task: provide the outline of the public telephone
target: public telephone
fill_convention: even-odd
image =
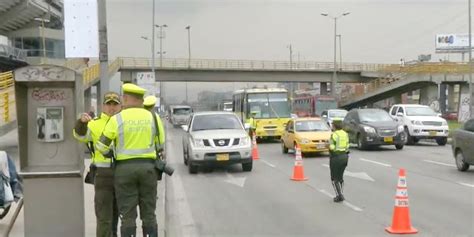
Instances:
[[[58,142],[64,140],[64,107],[38,107],[37,110],[36,125],[37,123],[37,140],[44,142]]]

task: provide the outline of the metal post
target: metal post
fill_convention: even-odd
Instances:
[[[46,48],[45,35],[44,28],[45,30],[44,20],[43,18],[41,22],[42,24],[41,31],[42,39],[43,49],[43,53],[41,61],[43,62],[43,58],[46,58]]]
[[[188,30],[188,67],[191,68],[191,39],[190,30],[191,26],[186,26],[188,27],[184,28]]]
[[[160,38],[159,36],[160,40],[160,68],[162,68],[162,64],[163,54],[162,46],[163,32],[163,25],[161,25],[160,28]]]
[[[339,38],[339,67],[341,71],[342,69],[342,41],[341,43],[342,39],[342,35],[340,34],[336,36],[340,37]]]
[[[108,77],[108,48],[107,31],[107,27],[106,18],[107,20],[106,11],[106,0],[98,0],[98,7],[99,15],[98,13],[99,35],[99,41],[100,49],[99,53],[100,69],[100,93],[98,90],[97,99],[99,100],[105,93],[109,91],[109,84],[110,80]],[[99,105],[97,109],[97,114],[100,114],[101,108]],[[98,105],[99,104],[103,103],[98,101]]]
[[[469,25],[468,23],[469,31],[469,55],[468,59],[469,67],[469,84],[470,104],[470,119],[474,118],[474,94],[473,96],[474,90],[474,83],[472,79],[472,72],[473,74],[472,65],[473,67],[472,58],[472,41],[471,22],[471,0],[469,0],[468,3]]]
[[[293,67],[293,62],[292,57],[293,53],[292,50],[292,46],[290,43],[289,47],[289,51],[290,55],[289,54],[290,58],[290,69],[294,68]]]
[[[336,96],[336,92],[337,74],[337,62],[336,55],[337,51],[336,47],[337,31],[337,17],[334,17],[334,52],[333,75],[331,83],[331,94],[334,98]]]
[[[152,63],[151,68],[154,79],[156,80],[155,77],[156,76],[155,71],[155,33],[155,0],[153,0],[152,7],[152,22],[151,27],[152,27],[151,46],[151,51]],[[161,62],[160,64],[160,69],[161,67]]]

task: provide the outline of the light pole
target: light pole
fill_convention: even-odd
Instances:
[[[346,16],[350,14],[350,12],[346,12],[336,17],[330,15],[326,13],[321,13],[322,16],[326,16],[332,18],[334,21],[334,62],[333,75],[331,83],[331,95],[335,97],[337,93],[336,94],[337,75],[337,60],[336,56],[337,52],[336,46],[337,40],[337,19],[341,17]]]
[[[188,31],[188,67],[191,68],[191,36],[190,32],[191,26],[189,25],[184,28]]]
[[[339,70],[342,71],[342,41],[341,43],[342,39],[342,35],[340,34],[337,35],[337,36],[339,39]]]
[[[472,38],[471,19],[471,0],[469,0],[468,3],[468,12],[469,18],[468,16],[469,24],[468,23],[469,31],[469,50],[468,55],[469,55],[468,59],[469,67],[468,74],[469,72],[469,84],[470,102],[470,119],[474,118],[474,94],[473,96],[474,90],[474,83],[472,79],[472,72],[473,74],[472,65],[473,67],[472,60]]]
[[[162,64],[163,54],[166,52],[163,52],[162,47],[162,41],[164,37],[163,30],[163,28],[169,27],[165,24],[161,25],[155,25],[156,28],[157,26],[160,30],[160,33],[158,39],[159,37],[160,43],[160,52],[159,50],[160,58],[160,68],[162,68]]]
[[[37,21],[41,22],[41,28],[42,46],[42,52],[43,54],[41,58],[41,64],[43,64],[43,60],[46,59],[46,49],[45,32],[45,26],[44,22],[49,23],[50,21],[49,19],[39,18],[34,18],[35,21]]]

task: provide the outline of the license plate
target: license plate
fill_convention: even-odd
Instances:
[[[272,136],[276,133],[275,132],[274,130],[267,130],[266,133],[267,131],[267,135]]]
[[[217,161],[225,161],[229,160],[229,154],[217,154],[216,157]]]
[[[393,142],[393,137],[384,137],[384,142],[388,142],[389,143]]]
[[[319,144],[315,147],[317,147],[317,149],[326,149],[326,145],[324,144]]]
[[[434,136],[438,134],[437,133],[436,131],[430,131],[429,134],[430,136]]]

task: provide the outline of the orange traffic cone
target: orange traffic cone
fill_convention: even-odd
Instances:
[[[252,141],[252,158],[253,160],[257,160],[259,159],[258,148],[257,142],[256,140],[256,136],[255,132],[253,132]]]
[[[396,195],[395,200],[395,204],[392,222],[392,226],[385,228],[386,231],[392,234],[413,234],[419,231],[411,226],[410,220],[408,200],[408,192],[405,171],[405,169],[399,169],[399,176]]]
[[[293,175],[291,178],[291,180],[298,181],[304,181],[308,180],[308,178],[304,176],[303,160],[302,159],[301,150],[298,144],[296,144],[295,151],[295,161]]]

